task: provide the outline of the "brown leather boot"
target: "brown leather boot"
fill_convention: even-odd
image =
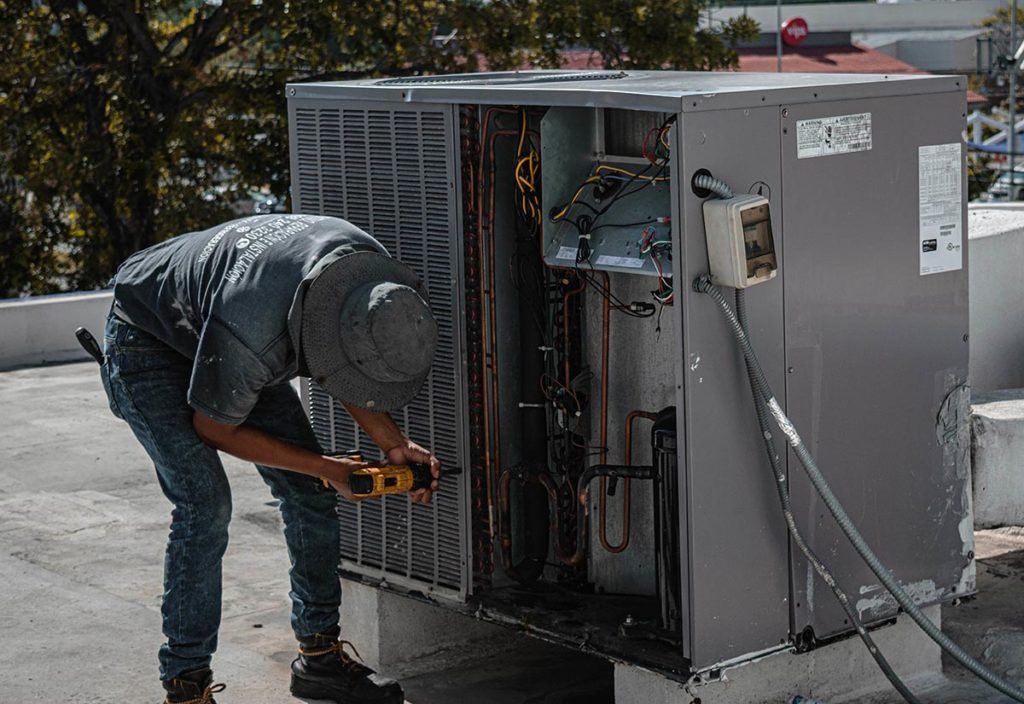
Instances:
[[[212,685],[212,671],[208,668],[201,668],[184,673],[169,681],[162,682],[167,694],[164,704],[216,704],[213,695],[226,689],[224,684]]]
[[[300,640],[299,656],[292,664],[291,693],[297,697],[335,702],[339,704],[403,704],[405,694],[397,681],[381,676],[355,660],[345,650],[346,646],[358,657],[354,647],[347,641],[339,640],[340,629],[336,627],[325,632]]]

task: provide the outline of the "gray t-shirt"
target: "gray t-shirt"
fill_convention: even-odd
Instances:
[[[256,216],[233,221],[208,230],[181,235],[134,254],[120,266],[114,280],[114,313],[125,321],[149,333],[194,362],[187,402],[195,409],[222,423],[240,424],[248,417],[264,387],[285,382],[304,372],[298,351],[300,313],[304,291],[318,270],[352,250],[387,251],[367,233],[341,219],[318,216],[285,214]]]

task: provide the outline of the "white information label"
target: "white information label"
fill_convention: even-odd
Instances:
[[[925,275],[962,269],[962,155],[960,143],[919,146],[919,189],[920,275]]]
[[[600,255],[596,260],[595,264],[598,266],[613,266],[631,268],[642,268],[645,260],[637,258],[605,255]]]
[[[557,259],[566,259],[575,260],[577,255],[577,248],[568,247],[566,246],[561,246],[558,251],[555,257]]]
[[[835,155],[870,150],[872,146],[871,112],[797,121],[796,134],[798,159]]]

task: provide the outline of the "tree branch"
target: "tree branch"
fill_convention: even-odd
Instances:
[[[227,4],[222,4],[208,16],[198,19],[194,24],[196,31],[188,44],[183,56],[185,60],[194,66],[200,65],[210,58],[207,53],[226,25],[231,16]]]

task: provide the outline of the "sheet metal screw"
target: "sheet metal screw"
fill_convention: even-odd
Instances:
[[[782,115],[784,118],[789,116],[789,110],[786,108],[785,107],[782,111]]]
[[[969,340],[969,336],[968,334],[964,334],[963,337],[963,341],[966,342]]]
[[[294,96],[296,93],[296,92],[295,88],[290,88],[288,92],[290,96]]]
[[[795,367],[793,367],[791,366],[787,368],[787,372],[791,374],[795,372]]]

